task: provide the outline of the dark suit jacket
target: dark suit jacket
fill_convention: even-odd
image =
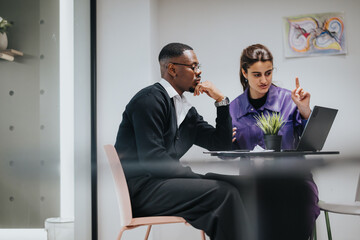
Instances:
[[[198,177],[198,175],[193,173],[189,167],[184,167],[179,163],[179,159],[186,153],[193,144],[200,146],[209,150],[226,150],[231,149],[232,130],[231,119],[229,112],[229,106],[217,107],[217,111],[216,128],[210,125],[199,115],[193,106],[189,111],[186,117],[178,129],[177,124],[175,106],[166,91],[158,82],[143,89],[136,94],[127,105],[123,114],[123,118],[119,128],[115,145],[124,168],[125,174],[128,179],[135,176],[148,175],[164,178],[185,177]]]

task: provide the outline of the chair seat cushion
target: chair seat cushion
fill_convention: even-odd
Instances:
[[[360,202],[346,203],[328,203],[323,201],[319,201],[318,205],[322,211],[323,210],[330,212],[342,214],[356,215],[360,215]]]

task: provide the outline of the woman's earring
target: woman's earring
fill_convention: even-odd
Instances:
[[[249,82],[247,81],[249,80],[245,78],[245,83]]]

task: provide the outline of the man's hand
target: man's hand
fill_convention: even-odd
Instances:
[[[200,83],[195,87],[194,96],[197,96],[203,93],[205,93],[210,97],[217,101],[218,102],[222,101],[224,99],[224,95],[210,82],[209,81],[205,81]]]
[[[233,133],[232,137],[233,135],[232,142],[234,142],[236,141],[236,136],[235,138],[237,128],[235,126],[233,129]]]
[[[297,106],[301,115],[304,119],[308,119],[310,115],[311,111],[310,106],[310,93],[307,92],[301,87],[300,86],[298,77],[296,77],[295,84],[296,84],[296,88],[295,89],[291,91],[291,95],[292,99]]]

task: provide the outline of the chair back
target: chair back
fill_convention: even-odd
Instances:
[[[355,199],[356,202],[360,202],[360,173],[359,175],[357,187]]]
[[[129,194],[128,187],[123,169],[119,158],[116,150],[113,145],[104,145],[105,152],[107,156],[112,173],[113,178],[115,185],[120,214],[121,227],[130,224],[132,217],[132,211],[130,198]]]

